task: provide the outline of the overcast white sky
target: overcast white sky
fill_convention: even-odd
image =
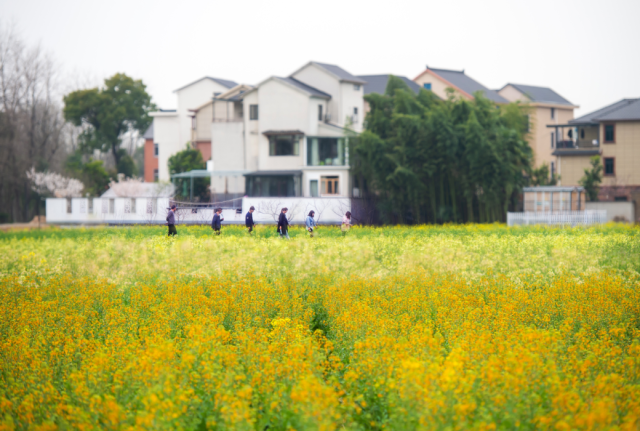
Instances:
[[[310,60],[337,64],[354,74],[392,73],[413,79],[426,66],[465,70],[467,74],[490,88],[499,88],[509,82],[550,87],[581,108],[576,114],[581,115],[626,97],[640,97],[640,0],[432,1],[333,1],[255,1],[19,0],[0,0],[0,15],[3,25],[13,22],[24,40],[32,44],[39,43],[50,52],[63,69],[68,81],[95,83],[119,71],[144,81],[157,104],[166,109],[175,107],[174,89],[206,75],[254,84],[272,75],[286,76]]]

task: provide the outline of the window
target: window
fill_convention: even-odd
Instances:
[[[300,135],[269,135],[269,156],[299,156],[299,145]]]
[[[154,169],[153,174],[153,181],[156,182],[159,180],[159,174],[158,169]]]
[[[321,177],[321,193],[324,195],[339,194],[339,176],[328,176],[326,177]]]
[[[158,157],[159,153],[159,147],[158,143],[154,143],[154,157]]]
[[[555,162],[553,161],[551,161],[550,166],[551,174],[551,176],[552,178],[555,174]]]
[[[318,121],[322,121],[323,119],[323,107],[320,103],[320,105],[318,105]]]
[[[307,137],[307,166],[317,166],[334,165],[345,166],[346,142],[344,138],[317,138]]]
[[[550,111],[550,117],[551,119],[555,119],[555,108],[551,108]]]
[[[355,107],[353,109],[353,114],[352,121],[353,123],[357,123],[358,121],[358,109],[359,108]]]
[[[584,139],[584,135],[585,135],[584,129],[580,129],[580,138],[583,139]]]
[[[615,143],[615,125],[613,124],[605,124],[604,127],[604,142],[607,143]]]
[[[555,134],[553,131],[551,134],[551,148],[554,148],[555,144]]]
[[[313,197],[318,197],[318,180],[311,180],[310,183],[310,196]]]
[[[192,119],[192,130],[196,130],[197,126],[197,121],[196,116],[193,116]]]
[[[148,198],[147,200],[146,209],[146,213],[148,214],[152,214],[156,213],[157,207],[157,200],[152,198]]]
[[[430,91],[432,88],[432,84],[430,83],[424,83],[423,86],[423,88]]]
[[[607,158],[604,158],[604,175],[607,176],[615,176],[615,159],[611,157]]]
[[[258,120],[259,117],[258,112],[258,106],[257,104],[254,104],[250,105],[250,120]]]
[[[618,201],[623,202],[629,201],[628,200],[627,196],[616,196],[615,198],[614,196],[614,201]]]
[[[362,86],[358,84],[354,84],[353,89],[354,87],[354,91],[360,91],[361,87]]]

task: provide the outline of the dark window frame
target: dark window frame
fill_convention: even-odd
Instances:
[[[616,143],[615,142],[615,134],[616,136],[615,129],[615,123],[604,123],[603,126],[603,143],[610,144]],[[607,127],[608,127],[611,126],[612,128],[612,139],[610,140],[607,139]]]
[[[432,83],[423,83],[423,88],[426,90],[431,91],[432,89]]]
[[[152,144],[154,145],[154,157],[156,157],[156,159],[159,155],[159,144],[157,143]]]
[[[610,177],[615,177],[615,157],[604,157],[603,160],[603,176]],[[608,161],[611,160],[612,164],[612,173],[607,173],[607,161]]]
[[[268,135],[269,149],[269,157],[300,157],[300,142],[302,139],[302,135],[297,135],[294,134],[290,135]],[[291,139],[290,146],[291,144],[291,152],[283,153],[283,142],[285,141],[284,137],[290,137]]]
[[[250,104],[249,115],[249,120],[258,120],[259,118],[259,105],[257,104]]]
[[[551,119],[555,119],[555,108],[550,108],[550,117]]]
[[[318,121],[323,121],[323,106],[324,105],[320,104],[318,106]]]

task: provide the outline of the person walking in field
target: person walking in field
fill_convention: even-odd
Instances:
[[[278,222],[278,231],[282,239],[287,238],[285,239],[290,239],[288,232],[289,223],[286,214],[288,210],[288,208],[284,207],[281,211]]]
[[[175,211],[177,211],[177,208],[175,204],[173,204],[170,209],[166,218],[166,220],[168,227],[168,236],[174,236],[178,233],[177,232],[175,225]]]
[[[255,225],[252,214],[254,212],[255,208],[254,206],[251,206],[248,212],[245,217],[245,226],[247,227],[249,235],[251,235],[254,227]]]
[[[314,210],[310,211],[306,219],[305,224],[307,229],[310,233],[310,237],[313,238],[314,234],[314,228],[316,227],[316,223],[314,219],[315,212],[313,211]]]
[[[221,231],[221,223],[224,219],[225,218],[221,217],[222,209],[222,208],[217,208],[216,210],[215,208],[215,213],[212,222],[212,228],[214,231],[215,235],[220,235]]]
[[[347,211],[344,216],[342,221],[342,225],[341,228],[343,237],[344,237],[351,227],[351,212]]]

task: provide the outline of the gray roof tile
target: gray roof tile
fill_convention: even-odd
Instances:
[[[357,84],[366,84],[366,81],[364,81],[355,76],[336,65],[332,65],[323,63],[315,62],[311,62],[314,64],[323,68],[339,78],[342,81],[349,82]]]
[[[392,74],[385,74],[381,75],[361,75],[357,77],[367,82],[364,85],[364,93],[365,95],[373,93],[384,94],[386,89],[389,78]],[[406,77],[393,75],[401,79],[417,94],[420,90],[420,86]]]
[[[229,89],[230,89],[238,85],[235,81],[228,80],[206,76],[199,79],[181,87],[173,91],[175,92],[179,91],[192,85],[205,79],[213,80],[215,82]]]
[[[324,92],[301,82],[294,78],[288,77],[275,77],[280,80],[288,83],[304,91],[313,96],[323,98],[330,99],[332,96]]]
[[[601,121],[607,121],[640,120],[640,98],[634,99],[624,99],[600,109],[570,121],[569,124],[574,124],[597,123]]]
[[[428,68],[428,69],[465,92],[471,95],[478,91],[483,92],[484,96],[488,99],[494,102],[507,104],[510,102],[494,91],[489,89],[465,74],[464,71],[457,71],[442,69],[438,69]]]
[[[142,138],[146,140],[149,139],[153,140],[154,136],[154,128],[153,121],[151,124],[145,132]]]
[[[573,106],[573,104],[561,96],[553,90],[546,87],[542,87],[509,83],[506,85],[511,85],[522,93],[526,95],[532,102],[564,104]]]

